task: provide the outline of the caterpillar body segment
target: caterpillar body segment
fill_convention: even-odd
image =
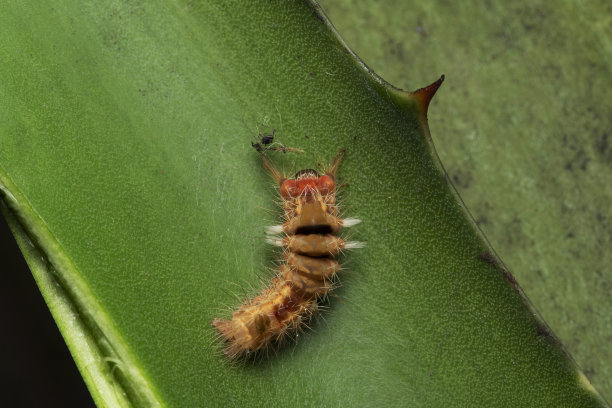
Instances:
[[[357,242],[346,242],[338,235],[344,225],[353,226],[361,221],[353,218],[339,219],[336,201],[335,177],[344,151],[340,150],[322,176],[313,169],[301,170],[292,178],[285,177],[260,150],[259,152],[265,167],[278,184],[283,202],[285,224],[266,227],[267,242],[285,249],[277,275],[261,295],[243,303],[230,320],[213,319],[212,323],[226,344],[224,354],[230,358],[239,358],[264,349],[283,340],[287,335],[301,330],[310,318],[318,309],[318,300],[326,296],[333,288],[333,278],[342,269],[335,257],[344,249],[362,248],[364,244]]]
[[[299,329],[303,323],[303,319],[308,319],[317,309],[316,300],[303,298],[291,284],[281,277],[277,277],[272,280],[271,284],[261,295],[242,305],[238,311],[234,313],[231,320],[213,319],[212,324],[221,334],[226,341],[226,346],[223,353],[230,358],[237,358],[245,356],[252,352],[266,348],[271,343],[281,341],[287,333]]]
[[[337,236],[329,234],[325,235],[313,234],[304,235],[300,234],[286,236],[285,238],[275,237],[270,237],[266,238],[267,242],[276,246],[285,247],[290,251],[301,254],[314,257],[329,256],[336,256],[344,249],[350,249],[359,247],[356,242],[348,242]]]

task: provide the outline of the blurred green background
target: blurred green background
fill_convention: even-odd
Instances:
[[[431,83],[444,72],[446,80],[430,107],[429,124],[438,153],[455,186],[480,227],[528,296],[593,384],[609,402],[612,396],[612,192],[612,1],[451,2],[446,0],[420,1],[394,0],[388,1],[322,0],[321,4],[337,29],[349,46],[375,72],[395,86],[412,90]]]

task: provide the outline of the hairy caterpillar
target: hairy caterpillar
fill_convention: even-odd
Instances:
[[[282,200],[285,221],[283,225],[266,227],[267,242],[284,248],[283,263],[279,266],[277,275],[261,295],[244,302],[229,320],[214,319],[211,323],[219,332],[226,344],[224,354],[230,358],[240,358],[257,351],[266,349],[272,344],[282,341],[285,336],[297,332],[318,309],[318,300],[326,296],[332,289],[332,278],[341,268],[335,257],[344,249],[363,248],[363,243],[345,241],[337,235],[343,227],[350,227],[361,221],[353,218],[341,219],[338,215],[335,178],[344,151],[340,150],[322,176],[313,169],[300,170],[293,178],[287,178],[277,170],[264,154],[263,149],[257,149],[265,167],[279,186]]]

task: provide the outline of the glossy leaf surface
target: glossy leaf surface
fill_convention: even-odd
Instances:
[[[299,2],[158,2],[136,3],[106,2],[89,5],[67,1],[44,7],[10,3],[0,18],[1,78],[0,177],[7,216],[49,305],[98,404],[113,406],[333,406],[569,405],[601,406],[588,383],[566,357],[543,323],[533,316],[511,277],[497,261],[460,204],[435,155],[418,98],[389,87],[363,69],[332,32],[314,6]],[[276,193],[250,144],[259,122],[280,130],[278,141],[307,151],[303,156],[275,154],[273,159],[291,171],[326,163],[340,147],[348,149],[339,180],[349,183],[342,201],[347,214],[364,220],[352,233],[369,246],[346,256],[347,270],[327,312],[299,342],[267,360],[251,365],[231,365],[218,353],[210,320],[237,306],[244,291],[255,294],[275,255],[263,242],[263,227],[274,222]]]

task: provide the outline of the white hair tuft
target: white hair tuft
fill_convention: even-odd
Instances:
[[[360,223],[361,221],[360,219],[354,218],[347,218],[343,220],[343,227],[351,227]]]

